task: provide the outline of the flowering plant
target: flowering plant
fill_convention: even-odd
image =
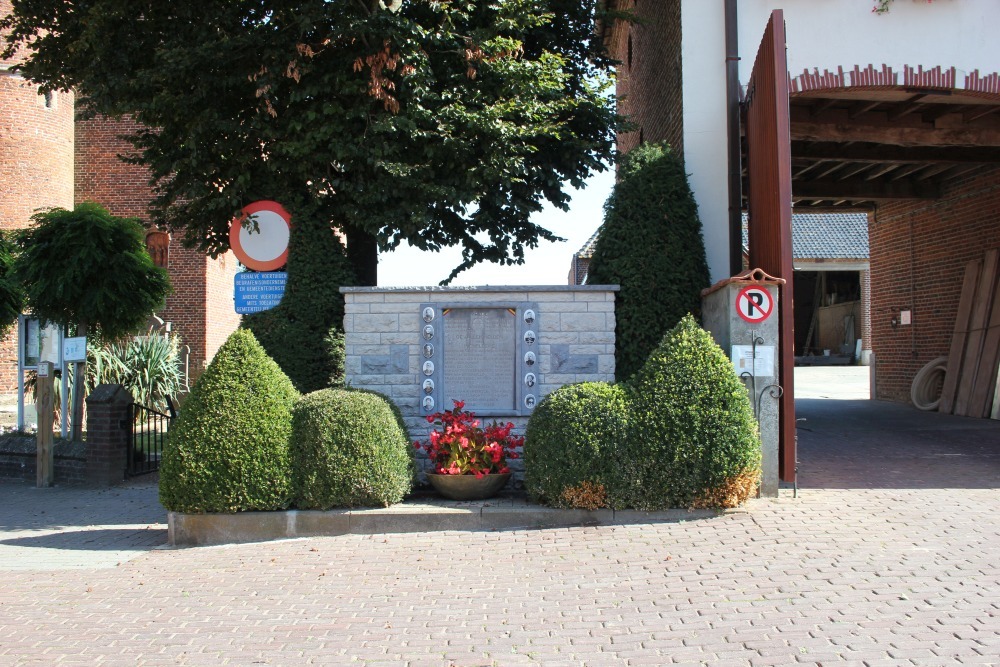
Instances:
[[[525,438],[511,435],[514,423],[499,424],[495,421],[483,428],[473,412],[464,410],[464,402],[455,400],[453,409],[427,416],[427,421],[441,426],[431,432],[428,445],[414,442],[414,447],[426,451],[433,465],[433,473],[451,475],[474,475],[478,478],[490,474],[510,472],[506,459],[516,459],[520,456],[515,450],[523,445]]]

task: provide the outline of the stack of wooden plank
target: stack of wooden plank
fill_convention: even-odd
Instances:
[[[940,412],[977,418],[990,417],[994,410],[994,404],[997,393],[998,364],[1000,360],[1000,291],[997,287],[1000,251],[994,249],[987,252],[983,258],[970,261],[966,268],[939,407]]]

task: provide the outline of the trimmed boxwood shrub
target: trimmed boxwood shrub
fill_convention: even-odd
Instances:
[[[291,412],[298,395],[289,379],[266,353],[249,331],[241,329],[231,335],[192,389],[165,445],[160,468],[160,500],[167,510],[192,513],[283,509],[291,500],[291,474],[288,444],[291,431]]]
[[[666,144],[645,144],[630,151],[619,167],[619,180],[605,205],[605,216],[588,270],[588,284],[620,284],[620,290],[616,295],[616,368],[619,379],[627,379],[637,372],[668,330],[687,313],[701,311],[700,291],[709,285],[709,274],[697,205],[689,185],[682,158]]]
[[[292,473],[296,506],[302,509],[328,509],[334,507],[356,507],[387,506],[400,501],[411,490],[414,470],[406,431],[401,426],[389,401],[373,392],[338,389],[325,389],[304,396],[296,405],[293,412]]]
[[[687,315],[666,336],[630,384],[633,412],[632,435],[619,455],[627,477],[636,481],[627,492],[626,502],[637,509],[650,510],[671,507],[731,507],[743,503],[756,489],[760,472],[760,444],[757,426],[745,388],[735,374],[730,361],[708,332],[699,327],[692,316]]]
[[[538,404],[527,426],[524,450],[525,472],[525,487],[532,500],[557,507],[595,509],[611,505],[621,484],[614,450],[619,442],[627,437],[628,405],[625,392],[620,386],[597,382],[565,385],[547,396]]]
[[[760,471],[760,444],[756,424],[745,388],[736,376],[727,356],[688,314],[669,332],[631,381],[618,385],[587,383],[566,386],[545,397],[528,422],[525,446],[525,485],[533,500],[560,507],[656,510],[674,507],[733,507],[745,502],[758,486]]]

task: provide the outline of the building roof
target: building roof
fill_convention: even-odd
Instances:
[[[792,234],[793,256],[797,260],[828,259],[848,259],[869,260],[868,219],[866,213],[794,213],[792,217]],[[747,247],[747,214],[743,213],[743,246]]]
[[[600,233],[600,226],[591,236],[575,255],[576,257],[586,259],[592,258],[596,243]]]

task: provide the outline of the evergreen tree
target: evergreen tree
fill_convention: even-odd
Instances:
[[[682,159],[665,144],[645,144],[628,153],[619,167],[619,180],[605,205],[605,217],[588,270],[588,282],[592,284],[620,284],[616,299],[616,366],[618,379],[625,380],[637,372],[666,333],[687,313],[700,314],[701,290],[708,286],[709,275],[697,205],[689,186]]]

